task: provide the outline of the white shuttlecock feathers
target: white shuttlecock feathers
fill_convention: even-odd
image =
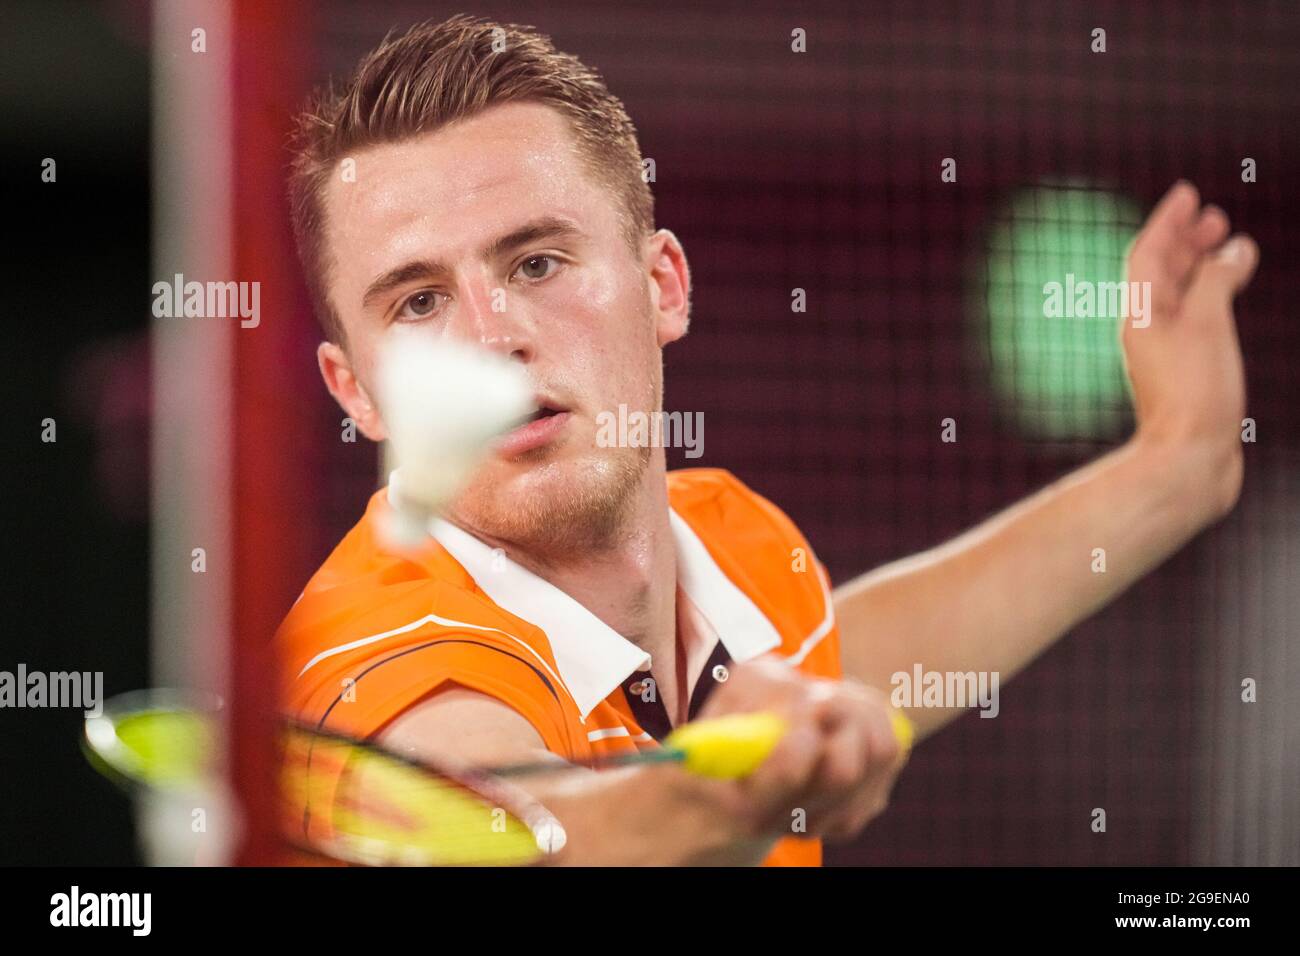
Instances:
[[[388,431],[390,467],[397,473],[389,494],[395,510],[392,532],[399,544],[416,545],[426,537],[430,519],[461,491],[488,454],[491,442],[535,411],[532,386],[521,366],[487,350],[456,342],[428,342],[400,339],[388,343],[381,351],[378,378],[380,408]]]

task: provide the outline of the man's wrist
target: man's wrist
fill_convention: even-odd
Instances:
[[[681,768],[672,768],[669,803],[676,815],[676,826],[685,836],[681,846],[688,847],[687,858],[677,861],[691,865],[737,866],[758,865],[770,852],[779,836],[765,831],[754,817],[740,786],[733,781],[715,780],[692,774]]]
[[[1244,471],[1244,457],[1241,443],[1235,431],[1231,436],[1197,434],[1172,428],[1147,426],[1139,428],[1129,443],[1135,457],[1150,474],[1151,483],[1168,490],[1175,498],[1174,504],[1201,527],[1222,519],[1235,507],[1240,495]]]

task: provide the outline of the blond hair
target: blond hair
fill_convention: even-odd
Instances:
[[[317,92],[297,121],[289,186],[293,230],[316,313],[329,340],[344,342],[342,324],[328,297],[328,253],[324,240],[324,192],[336,163],[364,147],[407,140],[506,102],[534,102],[553,107],[566,117],[590,171],[621,198],[625,236],[634,250],[653,229],[653,197],[642,172],[642,159],[634,126],[620,100],[611,94],[598,74],[573,56],[556,50],[549,38],[526,26],[495,23],[462,15],[444,21],[420,23],[395,39],[392,34],[364,58],[339,90],[331,85]]]

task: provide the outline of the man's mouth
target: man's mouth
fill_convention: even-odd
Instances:
[[[549,406],[542,406],[526,419],[525,423],[539,420],[543,418],[547,418],[559,414],[564,410],[557,407]]]
[[[543,446],[559,438],[570,416],[570,410],[559,403],[539,395],[536,399],[536,410],[498,441],[496,449],[499,455],[509,458]]]

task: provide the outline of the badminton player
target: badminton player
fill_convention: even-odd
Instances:
[[[379,532],[390,489],[384,487],[307,586],[278,633],[286,702],[294,716],[407,753],[497,764],[549,758],[582,766],[605,757],[655,747],[672,728],[699,716],[776,709],[792,730],[755,776],[737,783],[698,779],[671,765],[559,774],[538,788],[569,831],[563,859],[579,864],[820,863],[823,839],[851,838],[883,809],[906,754],[891,732],[887,691],[895,671],[997,671],[1004,680],[1233,507],[1241,484],[1244,381],[1231,304],[1256,267],[1257,248],[1186,183],[1176,184],[1155,208],[1130,250],[1128,280],[1151,285],[1150,323],[1125,322],[1122,338],[1138,426],[1126,444],[952,541],[833,588],[805,539],[778,507],[718,468],[667,472],[662,447],[607,447],[596,439],[600,412],[661,409],[663,350],[689,331],[691,275],[680,240],[656,224],[634,125],[594,71],[532,31],[459,17],[383,41],[341,86],[320,96],[301,118],[290,187],[297,241],[325,336],[317,357],[326,386],[368,439],[385,439],[384,409],[375,402],[378,346],[401,338],[468,341],[520,363],[536,390],[539,415],[508,434],[416,555],[389,552]],[[922,739],[961,711],[917,706],[907,711]],[[1095,548],[1107,552],[1105,573],[1096,572]]]

